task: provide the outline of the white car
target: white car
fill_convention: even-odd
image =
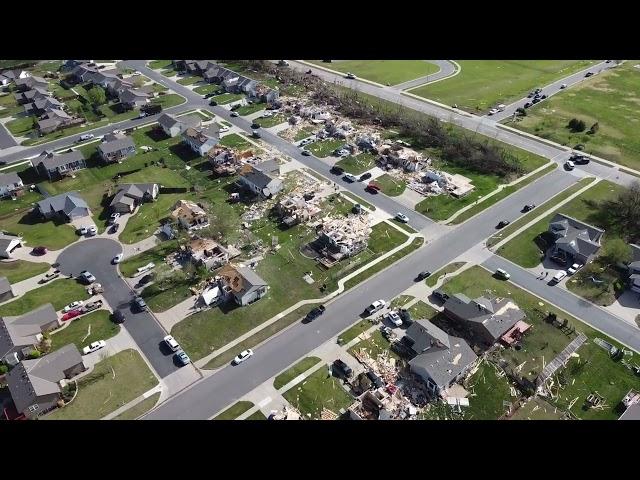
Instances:
[[[565,83],[563,83],[560,87],[560,89],[564,89],[567,88],[567,84]]]
[[[347,72],[346,77],[348,79],[356,79],[356,77],[353,73]]]
[[[385,315],[385,319],[386,318],[392,323],[396,326],[401,326],[403,322],[402,321],[399,315],[396,311],[392,311]]]
[[[114,135],[118,135],[121,134],[121,135],[125,134],[124,130],[121,130],[117,129],[112,132]]]
[[[176,340],[170,335],[168,335],[164,337],[164,341],[167,346],[174,352],[180,350],[180,346]]]
[[[140,76],[141,74],[142,73],[138,71],[134,71],[132,74],[132,76]]]
[[[399,221],[403,223],[408,223],[409,220],[407,216],[401,213],[397,213],[395,218]]]
[[[488,113],[489,115],[493,115],[499,112],[500,111],[496,108],[492,108]]]
[[[262,118],[269,118],[274,116],[273,112],[269,111],[266,111],[262,116]]]
[[[375,301],[369,306],[365,309],[365,314],[367,315],[371,315],[376,312],[382,309],[386,306],[386,304],[385,300],[380,299]]]
[[[239,355],[234,358],[233,362],[236,366],[237,365],[245,361],[252,356],[253,356],[254,352],[250,349],[246,350],[242,351]]]
[[[97,234],[97,227],[94,225],[93,225],[89,227],[88,226],[87,233],[89,236],[93,236]]]
[[[147,116],[148,115],[144,112],[140,112],[137,118],[143,118]]]
[[[573,170],[575,167],[575,165],[573,161],[568,160],[568,161],[565,162],[565,168],[568,170]]]
[[[113,262],[115,264],[117,264],[121,262],[123,258],[123,253],[121,253],[114,257]]]
[[[116,212],[116,213],[111,214],[110,219],[111,222],[114,223],[120,218],[121,214]]]
[[[79,307],[83,305],[85,303],[82,301],[75,301],[64,307],[63,311],[66,313]]]
[[[107,343],[103,340],[98,340],[100,341],[93,342],[88,346],[84,347],[82,351],[84,355],[86,355],[92,353],[105,347]]]
[[[567,276],[567,272],[563,270],[562,270],[558,272],[554,276],[552,280],[553,284],[557,284],[561,281]]]
[[[88,271],[84,270],[86,271],[81,272],[80,277],[89,284],[90,284],[96,281],[96,277]]]
[[[86,235],[89,227],[85,226],[83,226],[77,230],[77,233],[80,235]]]
[[[357,177],[356,177],[353,175],[348,173],[344,175],[344,179],[347,181],[352,183],[357,181]]]
[[[224,125],[219,128],[219,132],[222,133],[229,131],[229,127]]]
[[[84,134],[80,136],[80,141],[84,141],[89,140],[94,138],[94,135],[92,134]]]
[[[578,263],[574,263],[567,271],[568,274],[571,275],[575,274],[583,265]]]

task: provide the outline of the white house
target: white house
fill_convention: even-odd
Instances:
[[[10,255],[14,250],[22,245],[23,239],[17,236],[0,233],[0,258],[10,258]]]
[[[0,174],[0,197],[2,197],[10,195],[17,190],[21,190],[24,186],[23,182],[16,172],[12,172],[4,174]]]

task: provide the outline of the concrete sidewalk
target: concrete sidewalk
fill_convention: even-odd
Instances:
[[[113,419],[136,405],[140,403],[144,400],[161,391],[162,389],[161,385],[159,384],[154,387],[123,406],[119,408],[102,418],[101,420],[109,420]]]

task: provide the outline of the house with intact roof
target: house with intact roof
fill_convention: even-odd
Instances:
[[[36,359],[30,360],[24,360],[15,366],[6,376],[7,384],[16,409],[28,418],[34,418],[56,408],[61,397],[62,389],[65,384],[64,380],[70,379],[86,370],[80,353],[74,344],[69,344],[60,349]]]
[[[48,82],[44,78],[37,76],[27,76],[29,77],[19,78],[14,81],[17,91],[26,91],[38,87],[46,90],[48,87]]]
[[[10,316],[0,317],[0,359],[9,364],[14,365],[27,356],[29,352],[39,344],[43,338],[43,334],[54,329],[59,327],[61,323],[58,318],[58,314],[50,302],[34,310],[19,316]]]
[[[10,283],[6,277],[0,277],[0,302],[4,302],[9,300],[14,297],[13,291]]]
[[[184,115],[179,117],[175,117],[169,114],[163,113],[158,119],[158,123],[160,127],[166,135],[173,138],[185,131],[188,128],[198,129],[201,127],[202,121],[198,115]]]
[[[554,243],[551,249],[550,256],[554,261],[567,266],[577,263],[586,264],[596,255],[601,246],[601,239],[605,232],[604,230],[593,226],[558,212],[551,220],[549,224],[549,232],[553,238]]]
[[[62,110],[65,106],[63,103],[52,97],[44,96],[44,97],[35,99],[33,102],[25,104],[23,105],[24,110],[27,115],[33,115],[40,116],[46,113],[51,110]]]
[[[409,361],[410,370],[424,381],[428,390],[434,395],[444,396],[447,389],[466,375],[476,362],[478,358],[471,348],[464,339],[449,335],[428,320],[421,319],[413,322],[406,331],[404,341],[416,356]]]
[[[31,103],[37,100],[43,100],[51,96],[51,93],[47,89],[36,86],[32,89],[21,92],[15,93],[14,97],[18,105],[22,105],[26,104]]]
[[[16,172],[10,172],[8,173],[0,173],[0,197],[10,196],[16,192],[21,191],[24,187],[23,181]]]
[[[190,148],[193,151],[201,156],[203,156],[220,141],[219,133],[209,128],[203,129],[197,129],[189,127],[183,131],[182,136],[183,142],[187,144]]]
[[[154,183],[144,184],[124,184],[120,186],[110,204],[110,208],[113,212],[122,213],[130,213],[134,211],[137,206],[143,203],[152,201],[156,199],[159,193],[159,185]]]
[[[45,112],[37,122],[37,127],[41,135],[45,135],[52,132],[75,125],[79,125],[85,122],[84,117],[73,117],[65,112],[64,110],[52,108]]]
[[[42,175],[47,177],[51,181],[60,179],[65,176],[70,175],[79,170],[86,168],[86,163],[82,154],[79,150],[69,152],[60,154],[56,154],[46,151],[31,161],[33,167]]]
[[[70,221],[74,219],[92,215],[86,202],[79,196],[77,192],[67,192],[54,196],[48,197],[36,203],[36,210],[46,219],[50,219],[56,217],[61,218],[66,221]]]
[[[256,165],[244,165],[239,171],[239,183],[246,189],[263,198],[269,198],[279,192],[283,187],[283,182],[278,177],[279,169],[272,168],[273,163],[266,162]]]
[[[103,162],[108,164],[118,162],[125,158],[133,155],[136,153],[135,144],[130,137],[122,135],[116,135],[115,137],[101,143],[98,147],[98,153]]]
[[[227,264],[218,273],[221,279],[224,293],[231,296],[236,303],[241,306],[245,306],[256,301],[265,296],[269,288],[267,283],[251,269],[246,267],[235,266],[231,264]]]

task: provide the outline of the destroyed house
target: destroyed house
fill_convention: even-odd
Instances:
[[[180,200],[174,205],[171,217],[175,220],[184,228],[188,230],[194,230],[204,228],[209,225],[208,217],[205,211],[197,204],[191,201],[185,200]]]
[[[347,217],[332,218],[328,217],[323,220],[322,229],[319,235],[319,241],[323,246],[319,260],[324,266],[329,267],[342,259],[355,255],[363,250],[367,247],[371,229],[368,215],[350,215]]]
[[[217,242],[212,239],[204,238],[195,238],[190,241],[186,248],[191,260],[196,264],[202,265],[211,270],[227,264],[229,260],[239,255],[241,252],[231,246],[227,248],[222,246]]]
[[[284,198],[276,205],[276,209],[284,224],[290,227],[300,223],[307,222],[317,217],[322,210],[316,205],[310,203],[301,196],[296,195],[294,196],[288,196]]]
[[[0,317],[0,359],[6,363],[13,365],[24,358],[40,343],[43,338],[43,334],[59,327],[61,323],[58,319],[58,316],[52,304],[48,303],[36,309],[22,315],[16,316],[8,316]]]
[[[554,244],[551,250],[551,257],[558,262],[568,265],[575,263],[580,263],[584,265],[589,262],[594,255],[598,252],[601,246],[601,240],[605,231],[585,223],[563,214],[558,213],[551,220],[549,226],[549,231],[554,240]]]
[[[221,277],[225,293],[230,294],[238,305],[245,306],[258,300],[266,295],[268,288],[268,284],[253,271],[247,267],[239,267],[228,264],[222,268],[218,275]]]
[[[442,396],[447,388],[460,379],[472,368],[478,358],[465,340],[449,335],[427,320],[417,320],[407,329],[406,341],[417,355],[409,361],[410,370],[422,379],[431,393],[435,395]]]
[[[33,360],[24,360],[16,365],[6,376],[7,384],[12,398],[17,410],[28,418],[34,418],[56,408],[61,397],[62,388],[65,384],[64,380],[72,378],[87,369],[77,348],[74,344],[69,344],[53,352]]]
[[[8,173],[0,173],[0,197],[8,196],[13,194],[18,191],[22,190],[24,187],[23,181],[16,172],[12,172]]]
[[[215,173],[219,175],[232,175],[241,167],[242,161],[254,156],[252,150],[246,150],[242,152],[237,152],[231,148],[216,146],[207,153],[207,155]]]
[[[450,297],[443,306],[445,315],[454,322],[471,332],[470,337],[487,347],[493,345],[497,340],[517,323],[525,318],[525,313],[509,299],[482,296],[472,300],[461,292]]]

